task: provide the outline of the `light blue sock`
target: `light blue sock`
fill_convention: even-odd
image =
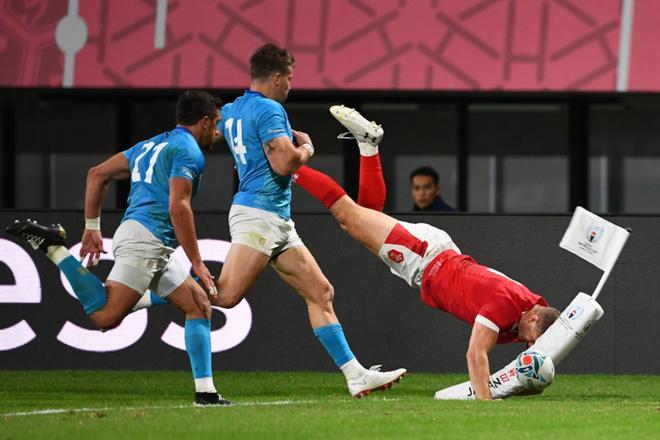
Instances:
[[[194,379],[212,377],[211,337],[210,339],[210,320],[206,319],[190,319],[185,321],[185,345],[190,361]]]
[[[338,367],[355,358],[346,340],[341,324],[337,323],[333,323],[325,326],[315,328],[314,333],[326,350],[330,355]]]
[[[72,256],[68,256],[61,261],[58,265],[59,269],[64,273],[72,288],[75,294],[81,303],[87,315],[91,315],[98,310],[104,307],[107,301],[107,295],[103,283],[93,274],[89,270],[82,266],[80,262]]]
[[[150,294],[151,305],[153,306],[162,305],[168,304],[168,302],[160,297],[155,292],[150,290],[149,292]]]
[[[132,312],[146,308],[149,308],[155,306],[163,305],[168,303],[167,301],[159,297],[156,293],[151,290],[147,290],[140,298],[137,302],[132,309]]]

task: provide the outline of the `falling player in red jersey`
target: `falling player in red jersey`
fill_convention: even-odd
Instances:
[[[523,285],[492,269],[481,265],[469,256],[463,255],[446,232],[427,224],[413,224],[399,221],[381,212],[385,198],[385,186],[376,143],[372,133],[378,125],[365,119],[355,110],[342,106],[333,106],[330,110],[334,117],[348,129],[358,142],[362,154],[358,203],[354,202],[332,178],[305,165],[294,174],[295,182],[324,204],[347,233],[366,247],[388,265],[393,273],[402,278],[412,287],[421,289],[421,300],[430,307],[445,311],[473,326],[467,352],[467,363],[471,382],[478,398],[490,401],[491,395],[488,386],[490,372],[488,354],[497,343],[522,342],[532,344],[559,317],[559,311],[550,307],[544,298],[532,292]]]

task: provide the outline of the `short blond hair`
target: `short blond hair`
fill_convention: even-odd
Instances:
[[[560,315],[560,311],[553,307],[539,306],[535,312],[536,312],[539,317],[537,327],[539,331],[539,336],[543,334],[558,318]]]

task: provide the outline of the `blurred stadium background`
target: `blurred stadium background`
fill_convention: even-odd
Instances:
[[[309,132],[317,145],[313,165],[331,174],[351,192],[356,193],[358,153],[353,143],[334,139],[341,128],[327,113],[329,104],[344,103],[383,124],[386,132],[381,151],[388,188],[387,210],[410,220],[432,223],[446,229],[466,252],[541,292],[561,310],[581,290],[590,293],[599,278],[596,270],[556,247],[575,207],[581,205],[633,230],[633,235],[601,297],[606,315],[559,372],[656,373],[660,372],[658,276],[660,233],[660,52],[660,2],[651,0],[59,0],[0,0],[0,219],[4,225],[17,216],[65,223],[74,242],[80,234],[85,178],[88,167],[146,137],[172,127],[176,95],[185,88],[206,88],[229,102],[249,85],[247,61],[252,50],[268,40],[288,48],[297,56],[293,90],[286,105],[293,127]],[[0,360],[1,368],[188,369],[175,323],[182,320],[166,309],[134,314],[119,337],[93,331],[50,263],[4,234],[0,241]],[[343,234],[317,202],[296,190],[293,206],[299,230],[337,290],[336,308],[354,348],[366,362],[404,365],[413,371],[464,372],[464,350],[469,330],[449,317],[424,307],[415,292],[387,274],[382,266]],[[271,273],[254,287],[241,315],[214,314],[214,329],[219,331],[214,363],[217,370],[334,370],[309,331],[302,302]],[[201,239],[221,241],[229,238],[225,215],[236,185],[231,156],[220,144],[208,157],[202,190],[195,200]],[[461,214],[411,215],[409,173],[422,164],[438,169],[443,195]],[[103,229],[109,237],[126,203],[127,185],[111,186]],[[520,347],[496,350],[493,368],[508,362]],[[295,341],[296,357],[282,357],[282,340]],[[218,271],[222,256],[208,254]],[[107,261],[98,270],[102,276],[110,267]],[[429,348],[437,334],[445,337]]]

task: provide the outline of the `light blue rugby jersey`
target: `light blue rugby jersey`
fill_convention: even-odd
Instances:
[[[175,235],[169,212],[169,180],[173,177],[179,177],[191,180],[193,184],[193,197],[198,192],[201,176],[204,170],[205,162],[204,156],[196,141],[187,129],[178,127],[173,130],[162,133],[137,144],[123,153],[128,160],[131,174],[131,185],[128,201],[128,207],[121,222],[130,219],[138,221],[168,246],[172,246],[175,241]]]
[[[276,137],[287,136],[293,140],[291,127],[286,113],[281,104],[257,92],[246,90],[244,94],[233,102],[223,106],[221,110],[222,118],[218,128],[223,131],[236,165],[239,178],[239,188],[233,199],[233,204],[241,205],[265,210],[276,214],[284,219],[290,219],[291,187],[291,175],[281,176],[272,170],[263,149],[263,144]]]

